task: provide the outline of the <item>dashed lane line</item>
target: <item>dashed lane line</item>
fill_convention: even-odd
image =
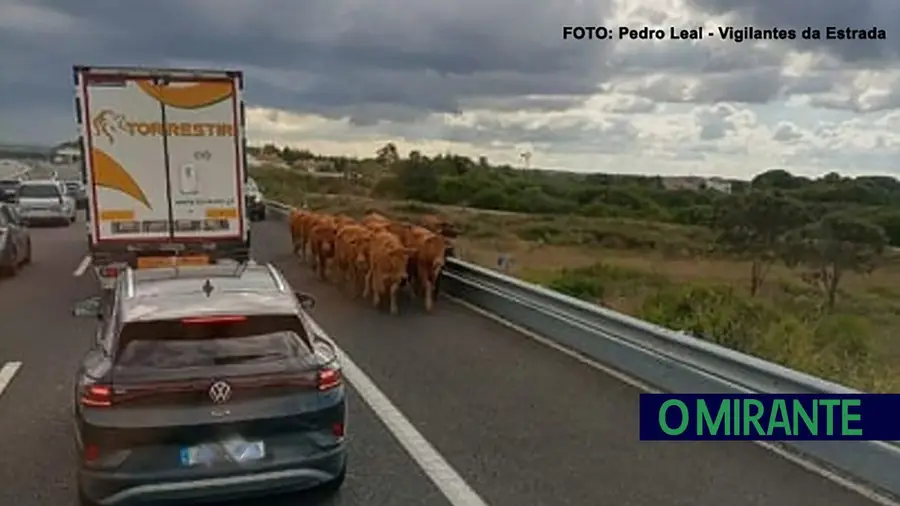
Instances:
[[[22,362],[16,361],[9,361],[11,362],[6,362],[0,370],[0,396],[12,381],[16,374],[22,366]]]

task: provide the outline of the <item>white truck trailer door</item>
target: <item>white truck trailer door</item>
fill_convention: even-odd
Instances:
[[[166,144],[168,179],[174,240],[196,240],[239,239],[244,236],[243,169],[243,139],[239,77],[235,76],[175,78],[146,87],[145,91],[154,95],[161,104],[163,121],[166,126]]]
[[[162,123],[162,111],[157,100],[142,92],[136,81],[130,76],[112,73],[95,73],[87,71],[80,73],[79,92],[81,120],[86,143],[85,158],[88,188],[91,199],[91,224],[96,242],[131,242],[168,240],[170,236],[168,194],[168,186],[164,169],[166,161],[164,138],[156,132]]]

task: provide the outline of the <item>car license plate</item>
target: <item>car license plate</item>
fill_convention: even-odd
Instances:
[[[221,449],[214,445],[206,444],[190,447],[182,448],[180,452],[180,459],[183,466],[190,467],[201,465],[210,465],[218,461],[223,460],[221,453]]]
[[[227,453],[231,461],[240,463],[243,462],[259,460],[265,458],[265,446],[263,441],[246,441],[238,437],[234,437],[222,441],[222,446]]]
[[[158,268],[178,266],[201,265],[209,265],[209,257],[206,255],[197,255],[195,256],[167,257],[138,257],[137,264],[138,269]]]
[[[234,438],[217,443],[205,444],[182,448],[180,452],[180,461],[183,466],[189,467],[205,465],[206,466],[223,462],[229,462],[241,463],[263,459],[266,455],[264,442],[260,441],[249,442]]]

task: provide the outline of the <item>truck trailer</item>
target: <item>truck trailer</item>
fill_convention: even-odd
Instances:
[[[243,76],[241,71],[75,66],[76,110],[82,156],[82,178],[87,192],[87,229],[91,264],[103,289],[109,289],[123,267],[144,268],[215,263],[224,260],[247,261],[250,253],[250,230],[244,198],[247,179]]]

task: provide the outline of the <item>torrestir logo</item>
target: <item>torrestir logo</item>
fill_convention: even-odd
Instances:
[[[164,124],[160,121],[152,122],[130,121],[126,116],[111,109],[102,109],[91,119],[92,133],[95,137],[105,137],[111,144],[115,143],[115,138],[119,135],[161,136],[165,130],[166,136],[230,137],[235,135],[234,126],[229,123],[195,123],[191,122],[169,123]]]

